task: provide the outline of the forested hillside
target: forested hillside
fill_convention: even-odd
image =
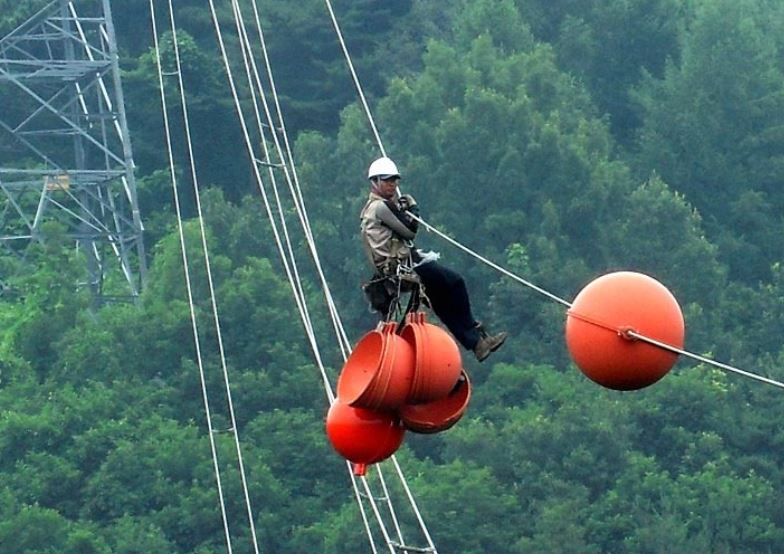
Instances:
[[[417,198],[423,218],[485,256],[568,300],[596,276],[618,269],[641,271],[665,283],[684,308],[687,349],[780,380],[784,378],[784,3],[764,0],[334,0],[334,7],[388,153],[402,170],[401,188]],[[409,434],[398,455],[439,551],[446,554],[784,553],[783,390],[683,359],[662,381],[636,393],[605,390],[583,376],[570,360],[563,339],[565,310],[422,230],[418,246],[441,252],[443,262],[465,275],[478,318],[511,334],[504,347],[482,364],[463,356],[474,386],[470,409],[456,427],[432,437]],[[203,554],[227,551],[205,418],[165,145],[148,0],[113,2],[150,268],[149,281],[138,303],[93,306],[83,281],[84,259],[52,230],[24,261],[0,253],[0,553]],[[179,38],[227,367],[262,553],[365,553],[368,544],[343,460],[330,447],[323,429],[328,404],[250,169],[206,1],[178,0]],[[351,340],[356,341],[376,323],[359,289],[369,272],[358,238],[358,214],[367,194],[366,169],[378,152],[322,0],[258,1],[304,196],[324,270]],[[252,553],[231,434],[214,433],[223,466],[235,553]],[[192,193],[181,180],[197,314],[209,322],[210,304]],[[341,363],[314,268],[301,268],[329,375],[336,378]],[[220,351],[209,323],[201,328],[207,385],[222,391]],[[0,0],[0,37],[47,2]],[[161,31],[162,63],[173,63],[172,33]],[[216,2],[227,29],[232,28],[230,3]],[[1,143],[0,166],[19,155]],[[218,431],[230,427],[221,410],[211,421]],[[12,102],[10,90],[0,89],[0,110]],[[184,176],[190,171],[183,157],[176,168]]]

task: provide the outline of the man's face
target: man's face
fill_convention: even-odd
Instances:
[[[399,180],[399,176],[389,176],[385,179],[386,176],[379,176],[378,179],[378,187],[379,193],[383,198],[388,200],[394,198],[397,187]]]

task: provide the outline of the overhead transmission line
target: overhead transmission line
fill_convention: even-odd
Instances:
[[[657,340],[632,330],[610,329],[618,332],[622,331],[625,336],[635,340],[639,340],[668,351],[720,369],[726,371],[773,386],[784,389],[784,383],[773,379],[720,362],[668,344]],[[502,274],[554,301],[569,308],[573,305],[566,300],[527,280],[481,255],[436,228],[418,216],[411,214],[413,218],[422,224],[428,231],[432,232],[456,247]]]
[[[175,211],[178,224],[178,233],[185,279],[186,289],[197,363],[199,371],[203,403],[205,413],[213,464],[213,468],[217,486],[223,526],[228,552],[232,553],[232,543],[224,496],[216,444],[213,430],[211,412],[207,391],[203,359],[201,355],[201,341],[199,336],[197,319],[195,311],[188,258],[183,228],[181,207],[178,190],[171,136],[171,132],[166,101],[156,20],[153,0],[150,0],[150,9],[159,86],[163,107],[162,111],[173,190]]]
[[[182,114],[188,161],[196,206],[212,316],[218,348],[230,425],[227,430],[233,437],[250,535],[255,554],[259,554],[258,542],[237,424],[228,371],[207,241],[198,178],[196,170],[187,100],[183,78],[179,44],[172,0],[168,0],[169,21],[175,58],[175,69],[173,73],[177,78],[180,106]],[[168,114],[169,110],[165,92],[164,75],[161,59],[154,0],[149,0],[150,12],[166,140],[181,251],[186,283],[186,287],[204,408],[218,493],[226,544],[229,554],[233,552],[232,540],[223,489],[219,459],[216,442],[203,359],[199,329],[194,302],[190,271],[174,159],[171,128]]]
[[[319,352],[288,231],[274,170],[282,170],[292,196],[309,249],[318,270],[344,361],[350,351],[350,346],[323,274],[302,198],[289,143],[273,80],[256,1],[252,2],[257,29],[269,82],[267,83],[273,94],[278,121],[274,120],[269,108],[240,4],[235,0],[231,3],[242,55],[242,62],[251,93],[256,130],[262,139],[262,152],[257,154],[239,97],[238,88],[213,0],[209,0],[210,9],[231,92],[259,191],[272,227],[273,235],[309,341],[321,373],[328,399],[333,403],[335,398]],[[366,500],[370,505],[387,546],[391,552],[415,551],[436,552],[418,507],[397,461],[393,459],[397,475],[428,544],[425,549],[405,546],[401,527],[380,467],[377,472],[383,491],[381,496],[373,494],[366,476],[359,477],[364,493],[359,492],[356,478],[347,464],[368,536],[374,553],[376,549],[362,501]],[[383,500],[394,527],[395,537],[388,530],[383,516],[376,503],[377,498]],[[277,209],[273,210],[263,177],[261,168],[267,168]],[[272,134],[277,160],[273,163],[266,136],[268,132]],[[277,137],[277,132],[284,136],[285,152]],[[278,228],[278,222],[283,232],[283,239]],[[262,110],[266,119],[266,125],[262,120]]]

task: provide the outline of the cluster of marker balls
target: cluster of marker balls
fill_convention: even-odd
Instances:
[[[392,455],[402,443],[405,431],[427,434],[442,432],[453,426],[464,414],[471,397],[471,385],[463,366],[459,348],[453,337],[441,327],[428,323],[423,312],[408,313],[404,324],[389,322],[366,334],[357,344],[343,366],[338,380],[337,397],[328,411],[326,422],[327,435],[332,445],[339,454],[354,464],[354,474],[364,475],[368,465],[381,461]]]

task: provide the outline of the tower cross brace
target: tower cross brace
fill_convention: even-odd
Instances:
[[[124,105],[116,39],[109,0],[54,0],[0,40],[0,212],[0,247],[23,258],[30,244],[45,240],[47,224],[57,222],[48,228],[74,242],[86,261],[88,284],[98,302],[116,298],[136,298],[143,286],[146,274],[143,227],[138,205],[132,150]]]

